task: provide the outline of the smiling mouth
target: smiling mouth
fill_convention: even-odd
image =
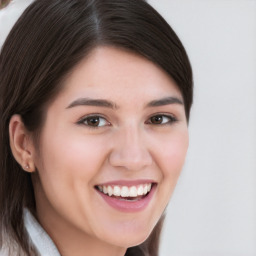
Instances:
[[[118,199],[122,201],[129,201],[131,202],[138,201],[144,198],[149,194],[151,190],[154,185],[154,183],[149,183],[145,184],[141,184],[136,186],[131,186],[109,185],[98,185],[94,187],[100,192],[112,198],[114,198]]]

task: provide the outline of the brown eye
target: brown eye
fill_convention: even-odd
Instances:
[[[90,116],[86,117],[80,120],[78,123],[81,124],[88,126],[93,128],[93,127],[97,128],[98,127],[106,126],[110,124],[105,118],[98,116]]]
[[[87,124],[91,126],[98,126],[100,121],[99,118],[100,117],[91,117],[87,119]]]
[[[150,118],[151,123],[154,124],[162,124],[163,120],[163,116],[157,115],[159,116],[154,116]]]
[[[177,121],[177,120],[174,116],[164,115],[154,115],[156,116],[152,116],[149,120],[149,121],[145,122],[148,124],[159,125],[171,124]]]

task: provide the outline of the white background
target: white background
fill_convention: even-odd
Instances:
[[[187,0],[150,0],[149,2],[164,16],[178,34],[187,49],[194,70],[195,96],[190,125],[190,147],[186,164],[167,211],[167,218],[163,240],[161,256],[256,256],[256,250],[256,1],[237,0],[207,0],[203,1]]]
[[[190,146],[186,163],[172,199],[167,210],[167,216],[162,239],[161,256],[256,256],[256,0],[148,0],[152,5],[163,15],[179,36],[188,52],[194,70],[195,95],[190,124]],[[17,0],[14,4],[0,12],[0,45],[9,29],[21,11],[21,6],[29,0]]]

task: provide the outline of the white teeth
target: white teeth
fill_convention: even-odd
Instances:
[[[127,186],[123,186],[121,190],[121,196],[124,197],[128,197],[129,195],[129,190]]]
[[[147,185],[143,187],[143,192],[144,196],[146,193],[147,195],[148,189]]]
[[[138,189],[138,193],[137,191],[138,196],[144,195],[143,194],[144,190],[143,189],[143,185],[140,185]]]
[[[113,194],[116,196],[120,196],[121,194],[121,190],[119,186],[114,186],[114,189]]]
[[[129,196],[132,197],[137,197],[137,188],[134,186],[132,186],[129,190]]]
[[[108,191],[106,186],[103,186],[103,190],[104,194],[107,194],[107,190]]]
[[[142,184],[138,186],[133,186],[129,188],[128,186],[120,186],[116,185],[112,186],[111,185],[105,186],[98,186],[98,189],[105,194],[108,194],[108,196],[112,196],[113,195],[119,197],[134,197],[146,195],[151,190],[152,186],[152,184],[150,183],[148,184]]]
[[[107,189],[108,194],[110,197],[113,193],[113,190],[111,186],[108,186]]]

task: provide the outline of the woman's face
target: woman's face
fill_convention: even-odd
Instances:
[[[172,194],[183,165],[188,145],[188,131],[182,96],[172,79],[164,72],[154,64],[144,58],[122,50],[108,47],[99,47],[94,50],[72,73],[65,82],[64,88],[47,109],[46,118],[40,140],[40,152],[34,160],[39,174],[39,180],[34,182],[38,217],[41,223],[58,245],[62,237],[70,235],[74,237],[78,234],[88,238],[91,242],[99,241],[112,245],[125,248],[136,245],[144,241],[150,233],[161,216]]]

